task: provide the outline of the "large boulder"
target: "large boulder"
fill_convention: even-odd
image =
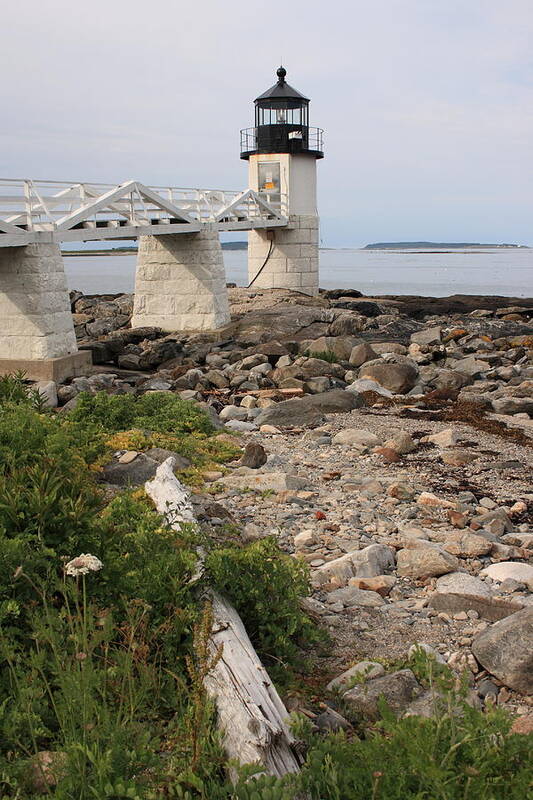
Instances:
[[[371,345],[366,342],[358,344],[353,347],[349,356],[349,363],[353,366],[358,367],[362,366],[366,362],[375,360],[378,358],[378,354]]]
[[[520,413],[526,413],[533,416],[533,398],[521,397],[510,397],[503,397],[492,401],[492,407],[496,413],[506,415],[514,415]]]
[[[158,467],[159,463],[154,459],[142,453],[138,453],[134,459],[126,463],[120,463],[120,461],[114,461],[103,467],[102,478],[107,483],[117,486],[138,486],[153,478]]]
[[[429,597],[429,606],[436,610],[452,614],[473,610],[477,612],[481,618],[493,622],[504,618],[520,610],[521,605],[506,599],[500,599],[492,596],[489,586],[479,578],[464,572],[453,572],[438,578],[436,582],[436,591]]]
[[[406,669],[372,679],[354,687],[343,695],[343,699],[355,711],[363,714],[366,719],[377,720],[380,715],[380,703],[382,699],[394,713],[398,715],[405,711],[412,701],[421,694],[423,690],[410,669]]]
[[[387,360],[381,358],[376,360],[365,363],[360,369],[359,374],[359,378],[369,378],[375,381],[388,390],[396,394],[404,394],[408,392],[415,386],[418,376],[418,370],[414,362],[406,359],[402,363],[397,360]],[[395,356],[396,359],[401,358],[401,356]]]
[[[228,338],[232,338],[240,346],[247,347],[272,340],[274,330],[278,339],[282,341],[290,337],[296,340],[313,338],[317,338],[326,333],[328,326],[334,319],[334,314],[330,309],[316,306],[327,305],[327,301],[320,298],[312,298],[313,306],[300,304],[283,304],[281,311],[279,306],[263,309],[255,309],[244,314],[229,326],[227,333]]]
[[[351,337],[339,336],[324,336],[307,343],[306,350],[310,355],[326,353],[334,357],[339,361],[348,361],[354,345],[355,339]]]
[[[350,578],[370,578],[382,575],[390,569],[394,568],[395,559],[394,550],[386,545],[375,544],[358,551],[352,551],[319,567],[313,574],[313,582],[320,586],[333,580],[338,584],[346,584]]]
[[[411,342],[423,346],[429,346],[439,344],[441,341],[441,336],[442,330],[440,326],[436,326],[431,328],[421,330],[411,334]]]
[[[291,427],[296,426],[300,427],[315,426],[323,422],[323,414],[349,411],[363,406],[363,399],[356,392],[347,392],[341,389],[337,389],[319,394],[286,400],[262,410],[260,414],[255,418],[255,423],[259,426],[267,424],[279,427]]]
[[[269,374],[269,378],[276,384],[287,378],[295,378],[305,380],[315,377],[328,376],[332,376],[341,379],[344,377],[345,371],[339,364],[333,363],[319,358],[309,357],[300,357],[290,366],[276,368]]]
[[[349,336],[357,333],[363,330],[366,324],[366,318],[356,312],[347,312],[339,314],[331,324],[328,329],[328,334],[331,336]]]
[[[382,440],[375,434],[365,429],[348,428],[341,431],[334,436],[332,440],[333,444],[353,446],[357,449],[360,449],[380,445]]]
[[[533,565],[516,562],[509,561],[492,564],[482,570],[481,574],[487,576],[495,581],[502,582],[508,579],[511,579],[526,585],[530,591],[533,591]]]
[[[424,546],[422,544],[413,548],[406,548],[399,551],[397,555],[397,567],[398,575],[415,579],[423,579],[441,575],[458,570],[460,563],[456,557],[438,547],[428,544]]]
[[[480,634],[475,638],[472,647],[473,653],[483,667],[507,686],[520,692],[531,694],[533,690],[533,606],[529,606],[495,623]]]

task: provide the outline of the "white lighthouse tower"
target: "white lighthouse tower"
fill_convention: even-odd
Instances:
[[[296,290],[309,295],[317,295],[319,285],[318,241],[319,225],[317,198],[316,162],[323,157],[323,130],[309,126],[309,100],[286,82],[286,70],[281,66],[277,71],[278,82],[255,100],[255,126],[241,131],[241,158],[249,161],[249,187],[264,194],[270,203],[279,205],[289,218],[288,227],[253,231],[248,234],[248,276],[250,285],[257,288],[279,288]]]

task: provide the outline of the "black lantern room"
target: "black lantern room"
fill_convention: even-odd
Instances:
[[[277,83],[255,99],[255,127],[241,130],[241,158],[246,159],[255,154],[287,153],[292,154],[308,154],[318,159],[323,157],[322,129],[309,127],[309,100],[285,81],[286,71],[281,65],[277,71]]]

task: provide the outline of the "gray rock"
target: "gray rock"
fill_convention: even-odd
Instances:
[[[373,392],[381,395],[385,397],[392,397],[393,393],[379,384],[379,383],[369,378],[358,378],[346,387],[346,391],[356,393]]]
[[[311,397],[302,398],[302,402],[308,406],[317,409],[323,413],[327,414],[332,413],[341,413],[353,410],[364,406],[364,400],[360,395],[354,392],[347,393],[344,389],[333,389],[322,394]]]
[[[416,642],[415,644],[411,645],[408,651],[408,657],[410,658],[415,655],[416,655],[417,651],[422,650],[426,655],[428,657],[441,664],[445,664],[446,662],[444,658],[433,647],[427,643],[423,642]]]
[[[129,322],[129,316],[119,314],[115,316],[102,318],[86,324],[86,330],[88,335],[94,338],[97,338],[103,336],[121,328]]]
[[[533,693],[533,606],[523,609],[495,623],[480,634],[473,641],[472,650],[479,663],[490,673],[511,689],[528,694]]]
[[[357,551],[357,556],[354,560],[355,573],[354,577],[361,578],[370,578],[383,575],[389,570],[394,569],[395,565],[395,551],[386,545],[382,544],[373,544]]]
[[[436,389],[456,391],[461,389],[473,380],[470,376],[458,371],[449,369],[439,369],[436,376],[431,382],[432,386]]]
[[[169,391],[172,385],[170,382],[156,376],[147,380],[139,387],[140,392],[156,391],[165,392]]]
[[[229,387],[229,381],[227,376],[220,370],[212,369],[205,373],[205,379],[212,385],[216,387],[221,389]]]
[[[356,664],[329,682],[326,688],[328,691],[348,689],[349,684],[356,679],[361,679],[365,682],[381,676],[385,674],[385,669],[380,663],[371,661],[361,661]]]
[[[362,406],[364,401],[358,394],[340,389],[335,389],[325,393],[286,400],[262,410],[261,414],[256,418],[256,423],[260,426],[266,424],[278,427],[303,427],[320,425],[323,420],[323,413],[339,413],[349,411]]]
[[[366,324],[366,320],[363,316],[356,312],[341,313],[330,325],[327,332],[332,336],[349,336],[364,330]]]
[[[245,450],[240,460],[240,465],[254,469],[258,469],[266,463],[267,459],[266,451],[260,443],[250,442],[245,445]]]
[[[320,394],[325,392],[329,389],[331,385],[331,381],[328,377],[322,376],[324,377],[317,377],[308,379],[304,384],[304,391],[313,394]]]
[[[492,622],[505,618],[521,610],[524,604],[488,596],[478,596],[467,594],[437,591],[429,597],[428,605],[436,611],[454,614],[462,612],[475,611],[483,619]]]
[[[382,443],[381,442],[380,438],[372,432],[362,429],[346,428],[338,433],[333,437],[332,442],[334,444],[351,446],[360,449],[376,446]]]
[[[219,414],[220,419],[225,421],[234,420],[239,420],[243,421],[247,419],[248,412],[246,408],[234,405],[230,405],[223,407]]]
[[[316,717],[314,721],[319,730],[335,732],[351,730],[352,726],[342,715],[330,708],[328,708]]]
[[[384,446],[394,450],[401,455],[407,454],[417,449],[417,444],[413,439],[409,432],[402,430],[394,431],[392,437],[384,443]]]
[[[475,597],[482,597],[489,598],[491,594],[490,590],[486,583],[479,578],[471,575],[465,572],[453,572],[438,578],[436,582],[436,591],[443,594],[452,593]]]
[[[408,351],[406,346],[398,342],[372,342],[371,345],[372,347],[378,355],[389,353],[394,353],[402,355],[406,355]]]
[[[375,608],[385,604],[384,600],[377,592],[363,590],[352,586],[342,587],[329,593],[328,597],[328,601],[336,603],[340,603],[345,607],[366,607]]]
[[[492,401],[492,406],[495,412],[504,415],[513,415],[521,413],[526,413],[533,416],[533,398],[521,397],[503,397]]]
[[[183,470],[187,468],[191,465],[191,461],[185,457],[173,451],[164,448],[154,447],[146,451],[144,455],[160,464],[162,464],[167,458],[172,457],[175,461],[176,469]]]
[[[422,688],[409,668],[368,681],[363,685],[357,686],[345,693],[343,698],[353,710],[362,714],[370,720],[376,720],[380,717],[379,706],[381,697],[393,712],[399,715],[407,708],[412,701],[422,693]]]
[[[485,575],[496,581],[501,582],[508,579],[512,579],[527,586],[529,590],[533,592],[533,565],[522,563],[509,561],[492,564],[481,571],[480,575]]]
[[[319,409],[309,403],[308,398],[294,398],[280,402],[262,410],[261,414],[255,419],[258,426],[265,425],[272,425],[276,427],[298,427],[317,426],[323,422],[323,415]]]
[[[135,371],[140,369],[140,354],[134,353],[127,353],[118,356],[117,361],[118,366],[122,369],[131,370]]]
[[[158,462],[142,453],[139,454],[131,463],[123,464],[114,461],[103,468],[102,478],[106,482],[118,486],[138,486],[143,484],[154,476],[159,464]]]
[[[428,719],[440,717],[451,712],[457,715],[461,715],[463,711],[462,703],[464,702],[473,707],[481,709],[481,704],[476,694],[473,690],[469,690],[463,700],[459,698],[452,698],[448,695],[441,694],[436,689],[432,688],[425,692],[419,697],[414,700],[405,710],[403,717],[418,716],[423,717]]]
[[[427,545],[418,547],[412,549],[408,548],[400,550],[397,555],[397,565],[398,575],[418,579],[441,575],[458,570],[459,562],[457,558],[439,548]]]
[[[296,475],[292,475],[281,472],[271,472],[259,473],[254,470],[247,468],[239,468],[234,474],[226,476],[220,479],[219,483],[232,489],[253,489],[257,491],[261,491],[270,490],[278,492],[289,490],[295,490],[307,488],[307,480]]]
[[[45,405],[51,408],[56,408],[58,404],[58,397],[57,384],[53,381],[39,381],[34,385],[34,389],[36,389],[41,397]]]
[[[324,336],[308,343],[306,348],[310,355],[317,353],[328,353],[335,357],[340,361],[347,361],[350,357],[355,341],[352,337],[336,336]]]
[[[413,362],[409,363],[388,363],[381,359],[379,364],[376,360],[362,366],[359,372],[359,378],[368,378],[377,382],[382,386],[395,394],[404,394],[408,392],[415,386],[419,372]]]
[[[473,378],[477,377],[490,369],[489,362],[478,360],[473,355],[455,362],[453,365],[454,370],[465,373],[467,375]]]
[[[347,582],[351,577],[364,578],[370,578],[382,575],[389,569],[394,568],[394,551],[389,546],[374,544],[363,549],[350,552],[319,567],[313,575],[313,581],[320,585],[328,582],[333,578],[342,582]]]
[[[372,346],[365,342],[355,346],[351,351],[349,358],[349,362],[352,366],[359,367],[363,365],[364,363],[378,358],[378,353],[374,350]]]
[[[427,346],[441,343],[441,336],[442,330],[440,326],[436,326],[413,333],[410,338],[411,342],[423,346]]]
[[[220,418],[213,406],[210,405],[204,402],[199,402],[195,405],[207,414],[211,423],[216,430],[223,430],[225,426],[223,422]]]
[[[225,423],[225,427],[236,432],[249,432],[257,430],[258,426],[254,423],[235,419],[232,419]]]

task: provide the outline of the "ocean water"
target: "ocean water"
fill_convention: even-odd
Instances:
[[[324,288],[348,288],[357,289],[367,296],[395,294],[419,295],[440,297],[456,294],[497,295],[521,297],[533,297],[533,249],[493,249],[440,250],[428,251],[341,249],[320,250],[320,286]],[[70,256],[65,252],[64,259],[69,287],[89,294],[133,292],[136,260],[135,254],[102,256]],[[224,250],[227,280],[242,286],[247,284],[247,251]]]

